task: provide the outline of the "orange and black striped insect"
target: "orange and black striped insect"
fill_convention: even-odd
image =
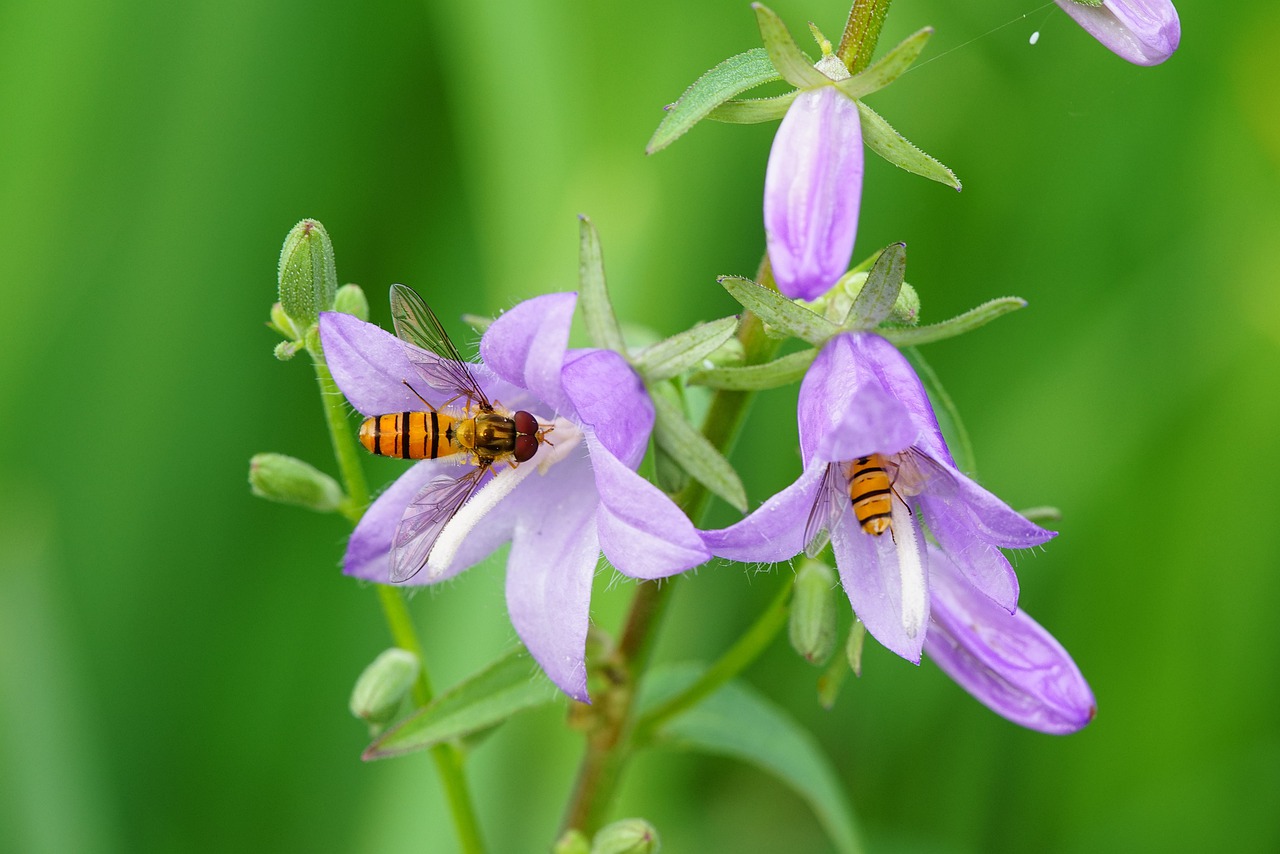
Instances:
[[[451,395],[441,407],[435,407],[405,382],[426,408],[367,417],[358,431],[361,444],[372,454],[410,459],[429,460],[459,456],[476,467],[460,477],[441,475],[427,483],[409,504],[397,530],[392,548],[390,577],[393,582],[407,581],[423,569],[443,528],[469,499],[494,464],[505,461],[514,466],[532,459],[552,427],[540,425],[536,417],[525,410],[510,412],[491,402],[430,308],[413,289],[398,284],[391,286],[390,299],[393,325],[410,361],[428,386]],[[450,406],[463,399],[462,407]]]
[[[873,453],[848,463],[830,463],[827,467],[808,517],[804,535],[807,555],[814,557],[823,550],[848,501],[860,528],[868,535],[879,536],[887,532],[893,537],[892,512],[894,499],[905,503],[895,490],[892,476],[896,475],[898,467],[880,454]],[[841,477],[846,479],[842,489]]]

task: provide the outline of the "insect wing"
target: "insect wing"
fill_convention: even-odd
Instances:
[[[406,354],[427,383],[435,389],[466,397],[470,401],[478,401],[482,410],[490,411],[492,407],[487,397],[435,314],[418,294],[407,286],[397,284],[391,286],[390,301],[393,324],[397,337],[407,345]]]
[[[847,493],[841,487],[841,480],[838,463],[829,463],[824,474],[808,516],[804,532],[805,552],[810,558],[816,558],[826,545],[835,526],[849,505]]]
[[[402,583],[414,577],[426,565],[432,549],[442,530],[474,492],[488,468],[475,468],[460,478],[443,474],[431,480],[418,493],[405,511],[395,534],[391,556],[390,578],[393,583]]]

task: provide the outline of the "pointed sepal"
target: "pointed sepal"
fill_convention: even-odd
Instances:
[[[860,100],[857,105],[861,116],[861,123],[864,142],[875,153],[902,169],[951,187],[958,191],[962,189],[961,183],[953,171],[909,142],[888,124],[882,117]]]
[[[632,365],[647,382],[654,383],[673,378],[696,366],[700,366],[715,352],[731,339],[738,324],[737,317],[728,317],[706,323],[699,324],[690,329],[656,343],[639,352],[631,359]]]
[[[708,117],[721,106],[742,92],[782,77],[770,61],[767,51],[763,48],[754,48],[725,60],[702,75],[670,106],[646,147],[646,154],[652,154],[665,148],[703,119]]]
[[[755,11],[765,49],[773,66],[788,83],[800,89],[810,89],[831,84],[831,79],[816,69],[811,59],[798,47],[786,26],[772,10],[760,3],[753,3],[752,7]]]
[[[598,234],[594,226],[586,216],[580,214],[580,249],[579,272],[580,286],[579,303],[588,332],[597,346],[625,354],[625,343],[607,291],[602,252]]]
[[[857,100],[886,87],[907,71],[920,55],[933,32],[933,28],[925,27],[905,39],[868,68],[851,77],[836,83],[836,88],[848,97]]]
[[[745,491],[737,472],[707,438],[689,423],[669,384],[659,384],[651,389],[655,413],[654,438],[659,447],[669,455],[673,461],[712,492],[740,511],[745,513],[748,506]]]
[[[770,288],[761,285],[749,279],[733,276],[724,276],[717,279],[736,301],[760,317],[778,335],[796,337],[815,345],[821,345],[839,331],[836,325]]]

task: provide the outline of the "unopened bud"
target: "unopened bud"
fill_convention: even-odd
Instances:
[[[848,272],[832,291],[811,303],[802,303],[836,324],[844,322],[854,301],[862,290],[868,278],[868,271]],[[908,283],[903,281],[893,307],[884,322],[896,325],[915,326],[918,322],[920,307],[920,300],[917,291]]]
[[[593,839],[590,854],[656,854],[662,847],[656,831],[651,824],[641,818],[628,818],[613,823],[600,830]]]
[[[859,620],[855,619],[846,646],[846,656],[850,667],[856,676],[860,678],[861,672],[862,655],[866,631],[865,625]]]
[[[281,251],[278,274],[280,303],[296,328],[304,329],[317,323],[319,312],[333,308],[337,285],[333,248],[328,234],[318,221],[306,219],[298,223],[287,236]]]
[[[358,284],[350,283],[339,288],[335,295],[333,307],[335,311],[352,315],[363,321],[368,321],[369,315],[369,303],[363,290]]]
[[[419,661],[415,655],[403,649],[393,647],[384,651],[362,672],[353,689],[349,705],[353,715],[375,725],[385,724],[391,721],[417,678],[419,670]]]
[[[282,361],[287,361],[293,358],[297,351],[301,346],[299,342],[293,341],[281,341],[276,346],[273,351],[276,358]]]
[[[587,837],[580,830],[570,829],[559,838],[553,847],[552,854],[590,854],[590,843]]]
[[[273,453],[261,453],[251,459],[249,478],[252,491],[255,495],[274,501],[305,507],[320,512],[331,512],[337,509],[345,498],[342,488],[334,479],[301,460],[285,455]]]
[[[833,570],[825,564],[811,559],[803,559],[796,574],[791,603],[789,626],[790,641],[795,651],[811,663],[820,664],[826,661],[834,649],[836,641],[836,579]]]
[[[270,318],[266,325],[288,340],[297,340],[300,336],[298,331],[280,303],[274,302],[270,311]]]

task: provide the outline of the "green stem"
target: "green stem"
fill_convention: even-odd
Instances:
[[[342,504],[343,515],[354,525],[361,519],[370,501],[370,494],[364,474],[356,440],[347,415],[345,400],[333,379],[317,337],[309,334],[307,348],[312,358],[332,444],[348,500]],[[483,854],[485,848],[475,810],[463,769],[463,756],[455,746],[446,744],[434,747],[430,752],[445,791],[453,822],[463,854]],[[422,708],[432,700],[433,692],[422,648],[403,594],[392,586],[379,584],[376,588],[384,617],[395,645],[413,654],[419,661],[419,673],[411,690],[415,705]]]
[[[866,68],[869,64],[877,44],[881,29],[892,0],[855,0],[850,12],[842,38],[836,53],[852,74],[856,74]]]
[[[655,732],[662,724],[694,706],[744,670],[768,647],[788,618],[790,598],[794,584],[788,583],[783,585],[770,604],[748,631],[688,688],[665,701],[641,717],[635,726],[631,742],[637,747],[647,744]]]

